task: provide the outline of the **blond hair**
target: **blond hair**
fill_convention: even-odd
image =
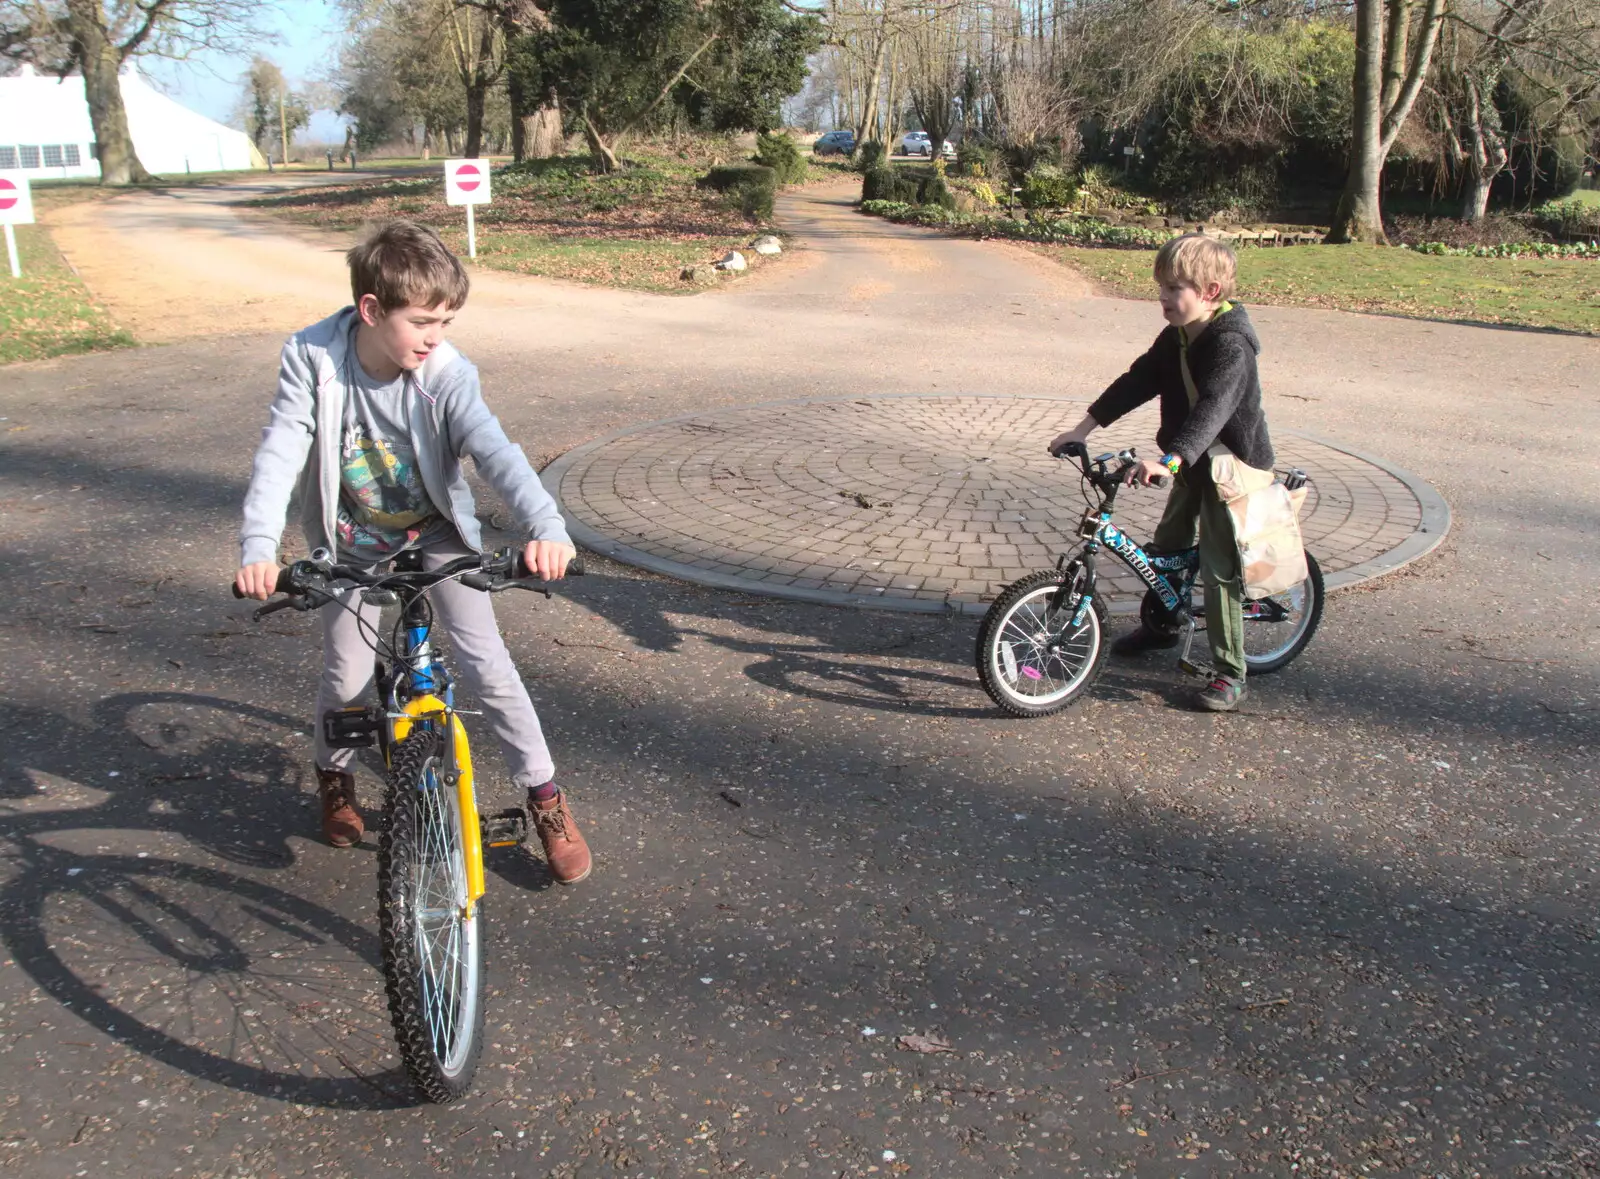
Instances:
[[[404,219],[374,225],[347,254],[354,301],[358,304],[365,295],[373,295],[385,313],[409,306],[432,308],[442,303],[454,311],[466,303],[470,283],[464,268],[432,229]]]
[[[1236,256],[1232,248],[1220,241],[1201,234],[1186,234],[1170,240],[1161,247],[1155,259],[1154,274],[1158,282],[1178,283],[1189,286],[1203,294],[1211,283],[1216,283],[1220,288],[1218,300],[1228,299],[1234,292],[1236,283]]]

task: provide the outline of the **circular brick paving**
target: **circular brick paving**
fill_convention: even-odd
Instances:
[[[1076,469],[1045,454],[1047,441],[1082,418],[1084,403],[1062,399],[968,395],[891,395],[782,402],[718,410],[637,427],[588,443],[561,457],[545,474],[577,541],[593,551],[690,581],[797,599],[925,611],[978,610],[1005,584],[1053,562],[1068,547],[1084,507]],[[1279,467],[1301,466],[1314,480],[1301,522],[1308,547],[1320,560],[1333,587],[1371,578],[1420,557],[1443,540],[1449,521],[1448,507],[1427,484],[1392,465],[1325,440],[1279,430],[1274,435]],[[1155,411],[1150,407],[1093,436],[1094,448],[1113,451],[1132,444],[1154,452]],[[1117,519],[1134,537],[1148,539],[1165,499],[1159,491],[1132,491],[1119,497]],[[1115,608],[1136,608],[1136,580],[1115,561],[1101,564]]]

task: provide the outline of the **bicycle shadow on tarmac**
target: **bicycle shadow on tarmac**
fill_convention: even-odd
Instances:
[[[0,782],[0,842],[11,851],[13,868],[0,892],[0,939],[21,969],[67,1010],[125,1047],[206,1081],[272,1099],[339,1109],[395,1109],[417,1103],[391,1049],[377,934],[367,925],[243,872],[281,871],[297,862],[290,837],[309,834],[310,818],[299,783],[302,759],[286,753],[281,740],[303,723],[267,709],[200,694],[160,691],[112,695],[92,709],[92,725],[78,728],[56,714],[23,706],[6,719],[50,736],[49,744],[6,763]],[[242,872],[170,857],[173,837]],[[140,753],[118,751],[115,733],[135,739]],[[122,769],[107,772],[108,752]]]

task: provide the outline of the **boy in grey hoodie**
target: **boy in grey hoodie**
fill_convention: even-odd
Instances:
[[[525,561],[544,580],[560,579],[575,553],[557,507],[529,463],[484,403],[475,367],[443,338],[467,297],[470,280],[432,229],[398,220],[378,227],[348,253],[354,304],[295,334],[283,348],[277,393],[255,457],[244,509],[238,589],[261,601],[273,594],[279,570],[277,552],[291,500],[298,497],[308,546],[329,550],[341,564],[371,566],[417,549],[427,569],[481,550],[481,532],[460,461],[467,457],[505,502],[526,541]],[[429,592],[437,615],[449,631],[464,680],[478,697],[502,746],[515,783],[524,789],[552,874],[560,883],[575,883],[590,874],[591,856],[559,786],[536,713],[499,633],[488,595],[447,581]],[[377,609],[347,590],[348,609],[324,608],[324,664],[316,715],[358,704],[372,685],[373,659],[361,630],[376,623]],[[334,846],[351,847],[364,834],[349,767],[354,751],[327,747],[318,722],[316,760],[325,835]]]

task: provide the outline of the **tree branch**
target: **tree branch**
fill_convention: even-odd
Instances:
[[[632,132],[635,127],[652,113],[670,94],[672,90],[686,75],[696,60],[719,39],[719,34],[713,33],[694,51],[677,72],[661,89],[652,102],[626,123],[616,134],[614,138],[619,141]]]

